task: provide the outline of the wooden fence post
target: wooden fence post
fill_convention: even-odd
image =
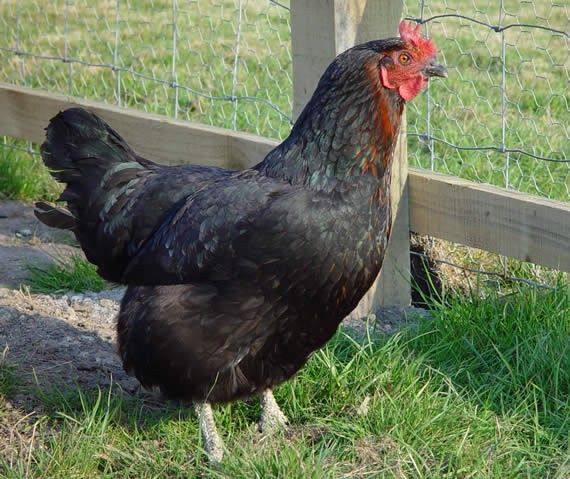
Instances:
[[[332,59],[338,54],[356,44],[370,40],[396,36],[403,9],[403,0],[291,0],[291,27],[292,33],[294,100],[293,113],[296,118],[314,90],[321,75]],[[383,306],[403,306],[411,304],[410,285],[408,191],[407,153],[405,131],[405,119],[403,119],[402,129],[395,154],[391,192],[393,218],[392,234],[380,276],[369,292],[363,299],[353,314],[360,316],[365,316]]]

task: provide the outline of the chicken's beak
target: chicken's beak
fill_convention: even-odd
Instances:
[[[422,71],[425,75],[429,77],[437,76],[439,77],[446,78],[448,77],[448,73],[445,67],[435,61],[429,63]]]

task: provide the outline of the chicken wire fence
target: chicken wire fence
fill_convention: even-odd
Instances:
[[[563,1],[514,0],[430,1],[405,1],[405,14],[408,19],[424,24],[424,29],[438,46],[442,63],[448,66],[449,78],[435,84],[430,83],[424,94],[408,106],[408,156],[411,165],[505,188],[563,201],[570,201],[569,118],[568,84],[569,80],[569,4]],[[483,273],[486,280],[500,288],[506,279],[542,284],[553,284],[558,276],[550,270],[462,246],[430,239],[413,238],[412,244],[421,242],[419,250],[411,254],[422,255],[426,249],[450,282],[462,282],[467,277]]]
[[[291,127],[292,91],[292,66],[289,1],[205,0],[121,0],[97,2],[86,0],[4,0],[0,6],[0,81],[33,87],[276,138],[285,138]],[[433,83],[407,107],[409,160],[411,165],[562,201],[570,199],[568,64],[568,41],[569,7],[565,1],[465,0],[406,1],[403,14],[409,19],[421,22],[440,50],[440,59],[449,69],[449,79]],[[460,271],[481,271],[491,278],[531,280],[546,284],[552,278],[549,271],[460,246],[428,240],[431,256],[442,265],[449,264]],[[4,137],[0,154],[16,162],[20,155],[37,155],[36,146]]]

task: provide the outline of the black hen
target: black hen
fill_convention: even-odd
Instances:
[[[69,211],[38,204],[37,217],[50,226],[72,228],[86,254],[105,279],[130,285],[122,302],[118,323],[119,348],[126,370],[137,377],[145,387],[159,387],[168,397],[191,400],[201,404],[202,428],[212,458],[221,458],[221,443],[215,432],[208,402],[223,402],[264,392],[265,426],[285,420],[272,398],[270,389],[294,375],[315,351],[331,338],[343,318],[352,311],[380,271],[390,229],[390,166],[405,101],[412,99],[433,75],[445,76],[445,70],[435,61],[435,47],[410,26],[402,23],[399,38],[365,43],[339,55],[325,72],[313,97],[294,126],[290,136],[254,168],[240,172],[202,166],[161,166],[138,157],[106,123],[83,109],[71,109],[58,114],[49,125],[41,156],[56,178],[67,185],[60,199],[67,202]]]

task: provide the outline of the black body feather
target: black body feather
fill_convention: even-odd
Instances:
[[[394,92],[383,88],[369,73],[386,51],[401,46],[398,38],[361,45],[339,56],[323,76],[317,91],[294,127],[290,136],[253,169],[240,172],[200,166],[165,167],[137,157],[115,131],[94,115],[81,109],[66,110],[51,120],[42,150],[43,159],[58,180],[68,184],[60,199],[66,201],[75,223],[60,217],[61,223],[73,229],[89,260],[97,265],[103,278],[130,285],[121,304],[118,326],[119,349],[126,369],[146,386],[159,386],[168,397],[221,402],[252,395],[287,380],[301,368],[313,352],[325,344],[372,284],[380,269],[390,230],[390,165],[404,102]],[[57,224],[57,210],[46,223]]]

